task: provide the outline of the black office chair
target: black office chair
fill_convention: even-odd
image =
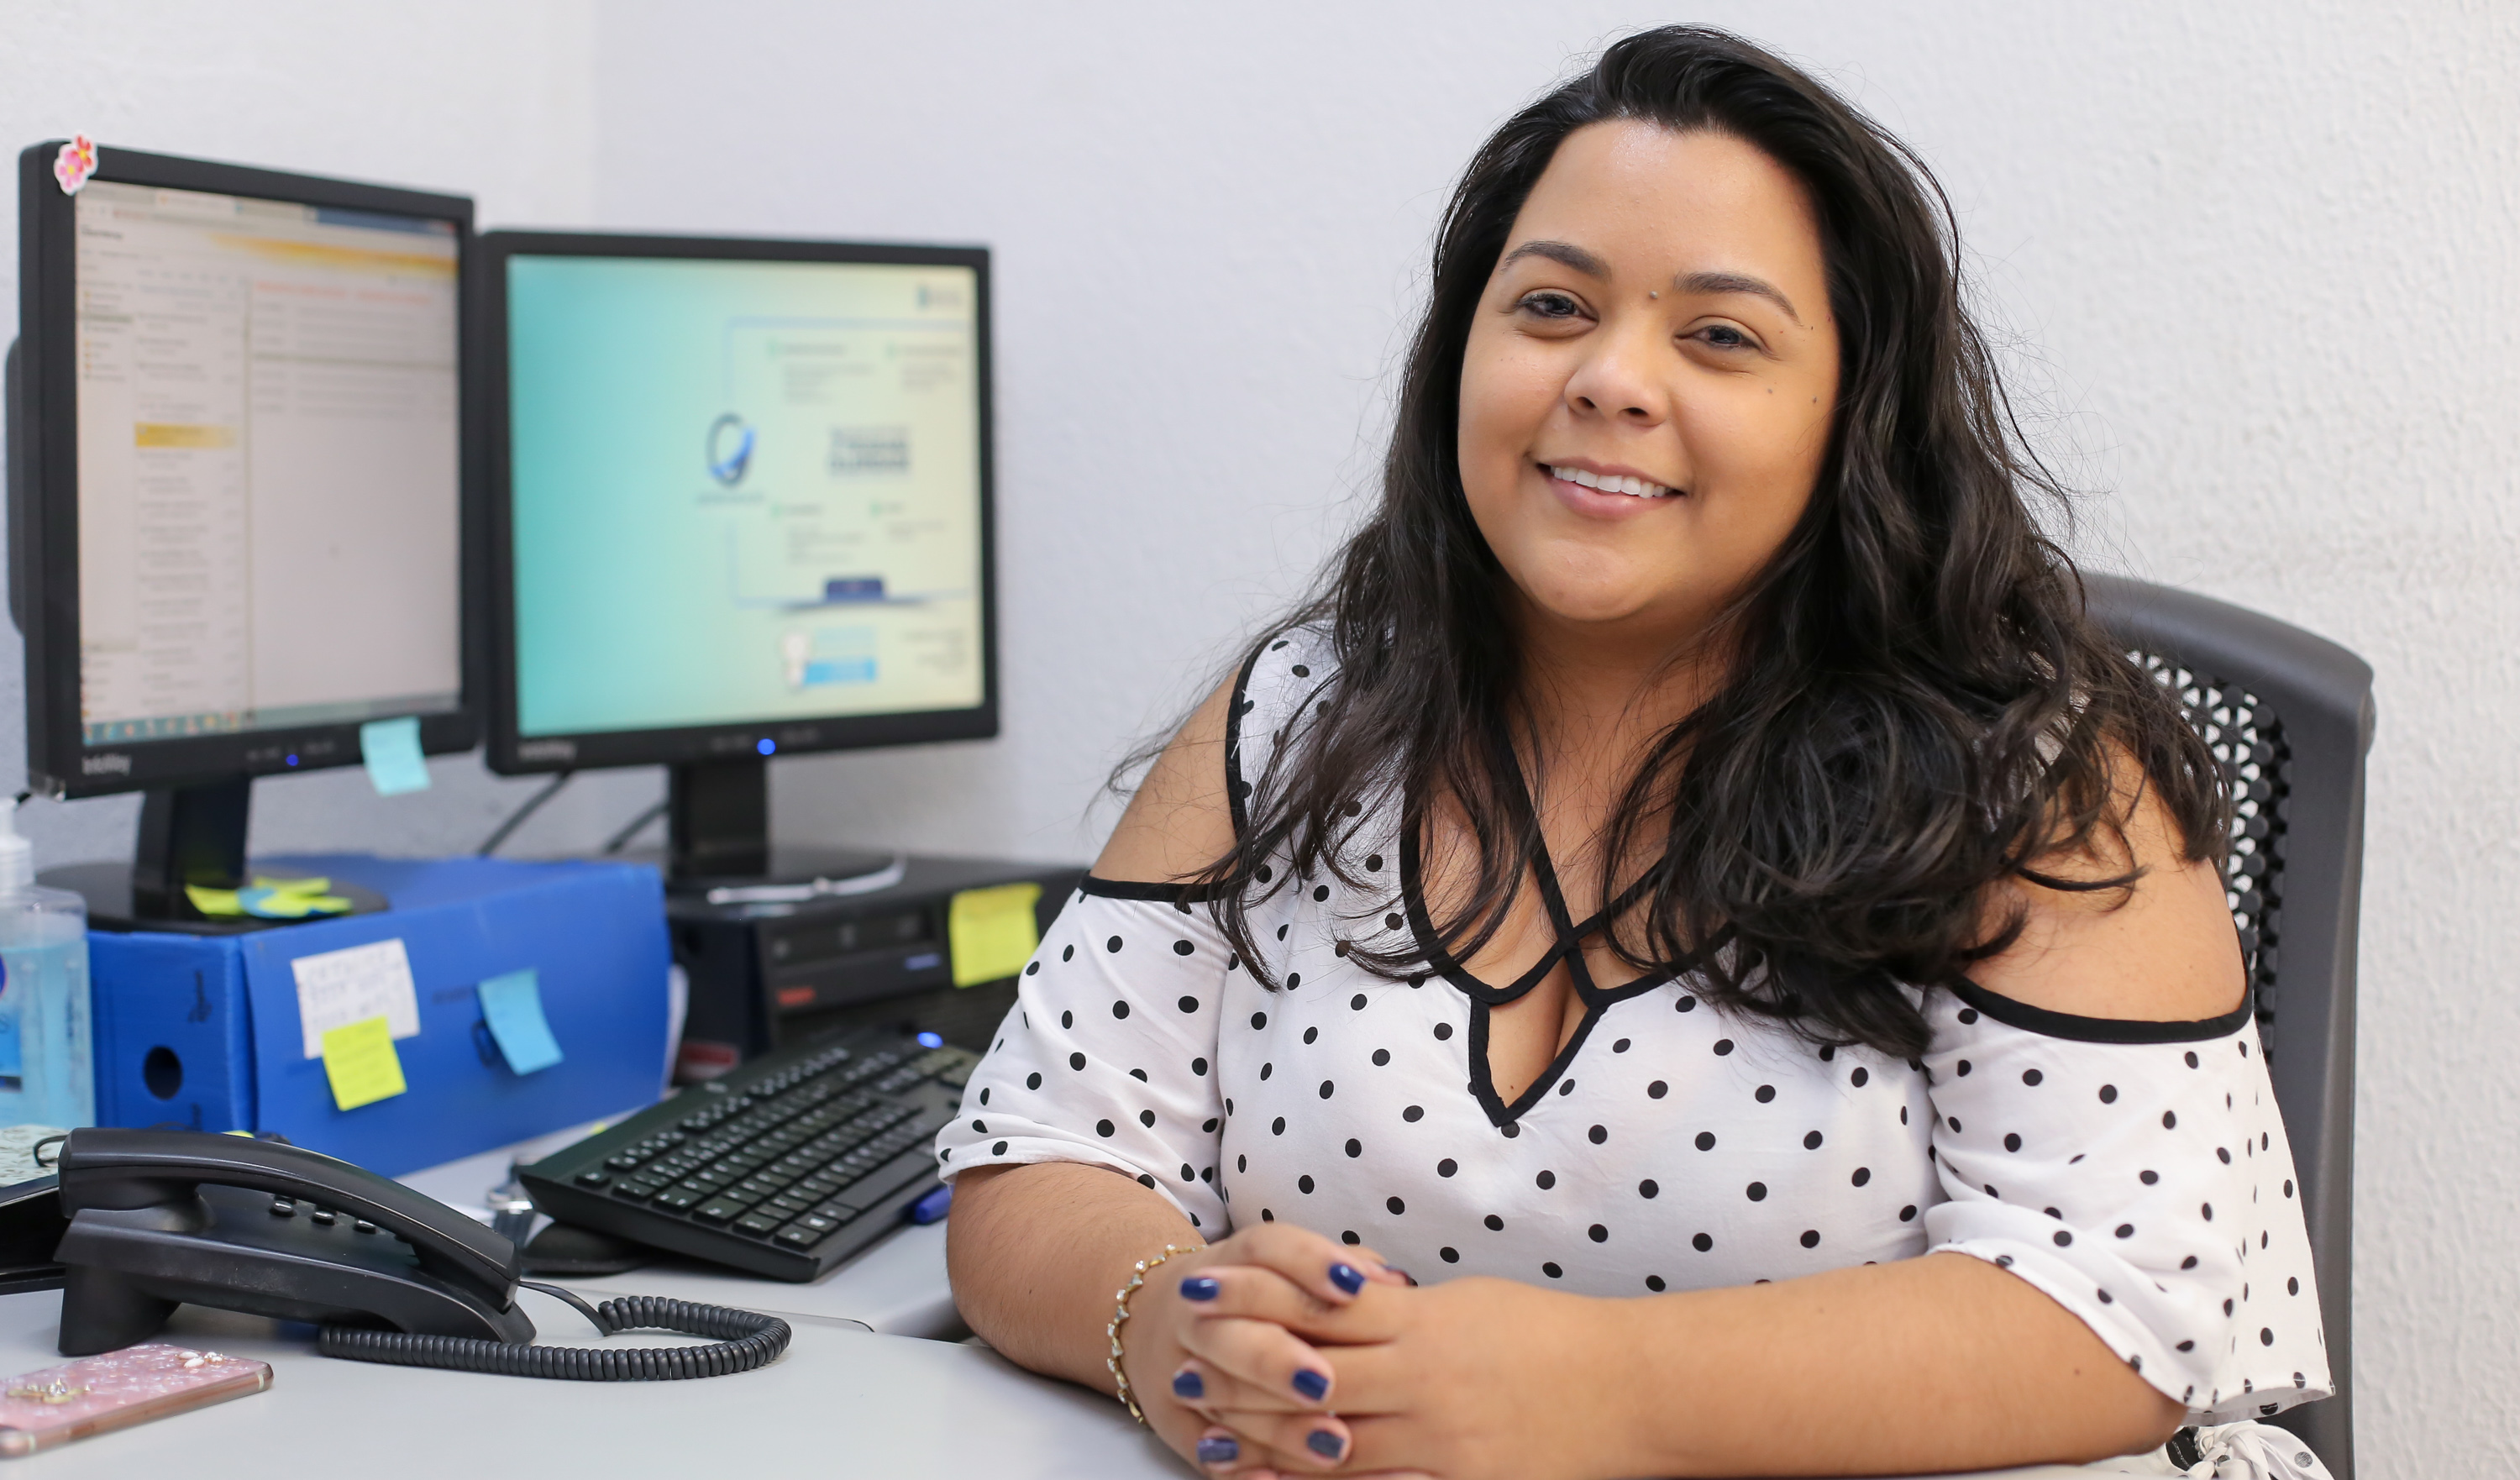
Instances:
[[[2356,968],[2366,755],[2374,735],[2373,672],[2359,656],[2337,645],[2264,615],[2187,592],[2115,576],[2086,576],[2091,611],[2157,678],[2176,692],[2188,717],[2225,762],[2240,814],[2228,872],[2227,896],[2241,933],[2273,1087],[2297,1164],[2335,1390],[2333,1399],[2297,1408],[2273,1420],[2304,1438],[2341,1480],[2352,1480],[2351,1242]]]

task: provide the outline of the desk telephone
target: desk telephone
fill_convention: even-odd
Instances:
[[[118,1349],[150,1337],[183,1302],[320,1324],[318,1350],[341,1358],[523,1375],[602,1380],[694,1377],[746,1370],[775,1360],[791,1338],[786,1322],[753,1313],[651,1297],[620,1297],[593,1307],[562,1288],[521,1280],[518,1248],[509,1238],[407,1187],[344,1162],[285,1144],[187,1131],[88,1128],[71,1132],[58,1163],[60,1236],[53,1258],[65,1271],[59,1350],[68,1357]],[[520,1285],[565,1300],[608,1335],[638,1327],[714,1338],[708,1345],[659,1348],[582,1348],[534,1346],[535,1327],[516,1302]]]

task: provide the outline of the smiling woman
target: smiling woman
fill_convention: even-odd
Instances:
[[[958,1185],[948,1256],[966,1318],[1014,1361],[1113,1391],[1209,1471],[1541,1476],[1912,1472],[2102,1457],[2158,1446],[2178,1422],[2237,1423],[2326,1392],[2307,1241],[2219,883],[2227,816],[2216,764],[2168,700],[2087,621],[2072,566],[2038,531],[2028,501],[2053,488],[2020,448],[1959,290],[1948,213],[1921,164],[1810,77],[1729,34],[1675,26],[1639,35],[1509,120],[1473,159],[1446,214],[1378,506],[1320,593],[1274,627],[1158,754],[1088,881],[1053,926],[939,1155]]]

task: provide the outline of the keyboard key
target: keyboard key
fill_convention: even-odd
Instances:
[[[591,1170],[577,1174],[574,1180],[578,1185],[590,1188],[602,1188],[612,1181],[610,1173],[599,1170]]]
[[[808,1248],[822,1239],[826,1234],[795,1225],[791,1225],[777,1232],[774,1241],[798,1249]]]
[[[608,1157],[605,1164],[615,1170],[627,1170],[637,1167],[643,1159],[640,1155],[630,1152],[621,1152]]]
[[[707,1194],[704,1190],[678,1184],[655,1194],[652,1200],[658,1206],[678,1211],[689,1210],[705,1199]]]
[[[724,1222],[735,1219],[750,1206],[750,1199],[720,1196],[709,1199],[693,1210],[694,1219],[706,1222]]]
[[[784,1215],[765,1211],[755,1211],[737,1220],[734,1227],[747,1233],[762,1237],[768,1237],[779,1228]]]

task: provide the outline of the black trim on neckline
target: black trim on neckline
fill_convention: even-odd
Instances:
[[[2154,1021],[2087,1017],[2045,1009],[1992,992],[1964,979],[1951,983],[1953,994],[1965,1005],[2008,1025],[2047,1037],[2070,1041],[2134,1045],[2150,1045],[2205,1041],[2229,1037],[2252,1020],[2255,991],[2246,988],[2239,1006],[2228,1013],[2206,1019],[2183,1021]]]
[[[1091,897],[1182,904],[1207,902],[1225,892],[1225,886],[1217,884],[1172,883],[1115,880],[1089,875],[1081,880],[1078,893]]]

